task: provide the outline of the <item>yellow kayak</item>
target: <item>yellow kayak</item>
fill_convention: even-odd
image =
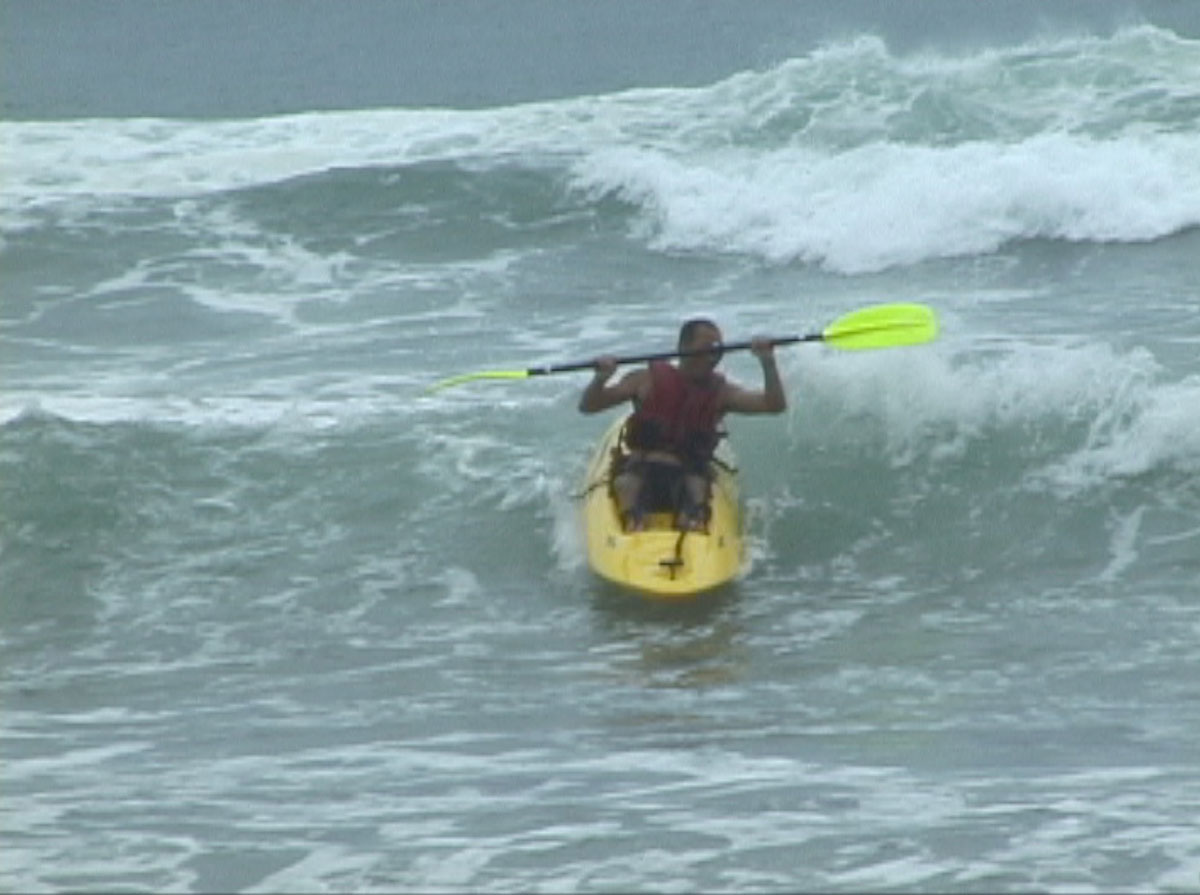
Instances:
[[[729,582],[741,571],[745,558],[737,474],[732,455],[723,440],[713,461],[710,515],[706,531],[681,531],[674,527],[674,515],[668,511],[648,514],[644,531],[626,532],[610,487],[613,462],[624,453],[623,435],[626,419],[616,419],[600,441],[589,464],[584,483],[582,513],[589,567],[598,575],[614,583],[652,597],[668,599],[687,598]]]

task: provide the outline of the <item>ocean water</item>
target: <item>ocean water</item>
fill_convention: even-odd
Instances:
[[[0,174],[0,888],[11,891],[1200,891],[1200,7],[1187,3],[552,4],[415,3],[203,5],[6,3]],[[584,564],[573,499],[590,447],[611,418],[575,412],[586,373],[424,391],[451,374],[670,348],[684,316],[711,313],[730,339],[816,330],[845,312],[880,301],[922,301],[939,312],[943,335],[929,346],[851,354],[807,344],[778,353],[791,404],[785,417],[730,419],[745,497],[751,563],[735,585],[687,606],[655,606],[596,581]],[[729,355],[727,375],[755,383],[754,361]]]

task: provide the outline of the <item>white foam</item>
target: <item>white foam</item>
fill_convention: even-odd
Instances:
[[[330,887],[339,888],[346,887],[345,879],[354,879],[380,862],[379,855],[356,853],[345,846],[322,844],[315,846],[301,858],[284,868],[270,874],[245,890],[249,892],[271,892],[310,890]]]
[[[1110,562],[1097,577],[1097,582],[1110,583],[1119,579],[1121,575],[1137,561],[1139,555],[1137,544],[1145,507],[1140,507],[1131,513],[1116,520],[1115,528],[1110,543]]]
[[[796,413],[821,415],[823,432],[847,430],[854,439],[882,438],[892,464],[956,459],[977,444],[998,434],[1046,432],[1048,438],[1028,440],[1031,486],[1079,490],[1119,478],[1170,468],[1190,474],[1200,468],[1200,376],[1172,382],[1151,354],[1141,348],[1122,353],[1105,344],[1068,341],[1039,344],[1012,342],[970,347],[956,339],[915,351],[898,351],[851,355],[829,352],[796,353],[788,360],[787,377],[796,396]],[[801,427],[795,437],[818,437],[810,427]]]
[[[26,759],[16,762],[10,760],[5,774],[13,781],[23,781],[28,777],[62,773],[96,766],[114,759],[146,751],[152,748],[151,742],[128,742],[102,746],[70,749],[58,755]]]
[[[575,167],[575,184],[593,194],[613,193],[643,209],[645,234],[659,249],[743,253],[778,263],[804,261],[844,273],[862,273],[925,260],[990,252],[1015,239],[1046,238],[1080,241],[1145,241],[1200,224],[1200,135],[1158,134],[1103,140],[1068,134],[1045,134],[1014,143],[974,142],[951,146],[922,146],[880,141],[835,152],[796,146],[773,150],[734,150],[681,157],[662,149],[620,148],[598,151]]]
[[[29,226],[38,207],[123,201],[131,197],[189,197],[271,183],[339,168],[398,167],[437,159],[480,168],[517,164],[570,171],[584,196],[618,195],[638,208],[645,231],[659,248],[743,253],[780,262],[800,260],[851,273],[992,250],[1012,240],[1035,238],[1113,241],[1150,240],[1200,224],[1200,136],[1191,117],[1200,81],[1200,44],[1150,27],[1105,38],[1075,38],[960,57],[928,53],[898,58],[876,38],[858,38],[702,88],[641,90],[482,110],[371,110],[313,113],[240,121],[101,120],[0,123],[0,153],[5,161],[2,227],[11,230]],[[312,275],[326,279],[338,259],[320,259]]]
[[[190,197],[267,184],[341,168],[398,166],[436,159],[471,160],[485,157],[503,162],[515,153],[578,151],[578,141],[594,134],[593,127],[578,118],[573,101],[478,111],[430,110],[369,110],[309,113],[239,121],[204,121],[153,119],[101,119],[43,122],[0,122],[0,141],[5,157],[5,224],[10,227],[30,222],[22,210],[81,197]]]
[[[272,428],[316,431],[406,412],[408,406],[398,406],[394,396],[381,391],[375,394],[365,391],[320,397],[301,396],[301,384],[279,383],[277,393],[272,394],[267,383],[259,381],[254,394],[221,394],[193,396],[145,393],[139,388],[123,389],[118,378],[90,391],[29,392],[14,388],[0,396],[0,426],[26,418],[57,418],[82,423],[110,424],[127,422],[160,424],[207,428]]]
[[[1174,468],[1189,474],[1200,472],[1200,416],[1196,413],[1200,405],[1200,376],[1191,376],[1180,382],[1156,384],[1141,391],[1097,418],[1090,431],[1086,442],[1079,450],[1046,471],[1047,477],[1056,484],[1070,490],[1075,490],[1115,477],[1133,477],[1164,468]]]
[[[1116,387],[1112,379],[1127,375],[1144,375],[1145,368],[1155,366],[1149,355],[1141,352],[1120,360],[1107,346],[1014,344],[982,352],[972,349],[960,355],[955,346],[943,343],[919,350],[852,354],[811,352],[793,355],[797,396],[809,395],[836,408],[833,420],[875,419],[881,423],[895,452],[913,448],[925,449],[929,435],[942,442],[941,450],[952,453],[947,433],[958,439],[973,439],[989,426],[1015,427],[1045,419],[1061,419],[1073,414],[1093,412],[1109,401]]]
[[[476,575],[466,568],[454,567],[445,570],[440,577],[440,583],[446,588],[447,594],[439,603],[444,606],[458,606],[467,605],[479,598],[483,591],[482,587]]]

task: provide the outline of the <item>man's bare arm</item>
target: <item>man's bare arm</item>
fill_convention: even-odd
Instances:
[[[645,370],[635,370],[628,373],[614,384],[608,384],[616,369],[616,363],[609,357],[597,358],[595,375],[581,394],[578,406],[581,413],[590,414],[602,411],[638,397],[643,382],[647,374]]]
[[[788,403],[774,356],[773,344],[767,339],[754,339],[751,350],[761,363],[763,375],[763,390],[751,390],[732,384],[727,385],[725,404],[727,410],[744,414],[777,414],[785,411]]]

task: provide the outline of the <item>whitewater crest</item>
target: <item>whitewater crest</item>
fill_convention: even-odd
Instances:
[[[434,163],[456,166],[480,177],[517,168],[538,172],[567,203],[591,204],[614,198],[629,207],[632,234],[659,251],[745,254],[772,263],[806,263],[848,275],[995,250],[1026,239],[1109,242],[1149,242],[1200,225],[1200,44],[1148,25],[1112,35],[1043,41],[966,56],[942,54],[895,55],[879,37],[859,36],[703,87],[644,89],[478,110],[375,109],[222,121],[119,119],[0,123],[7,175],[0,233],[36,227],[44,211],[77,216],[139,199],[217,195],[340,171],[381,168],[400,181],[416,166]]]

